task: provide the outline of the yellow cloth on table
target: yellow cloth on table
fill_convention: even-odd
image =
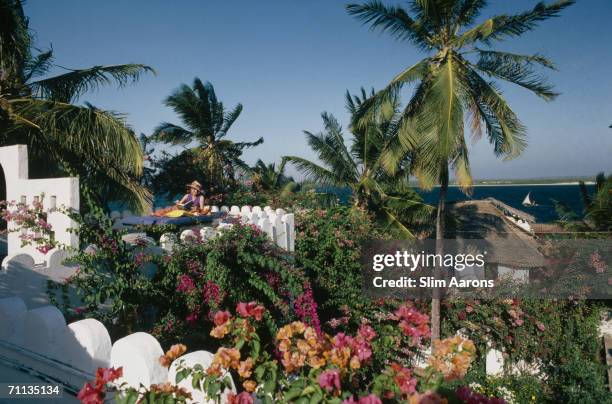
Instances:
[[[186,216],[192,216],[192,213],[184,210],[176,209],[178,210],[173,210],[164,214],[165,217],[176,218]]]

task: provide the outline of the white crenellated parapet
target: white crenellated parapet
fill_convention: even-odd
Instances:
[[[36,265],[33,257],[27,253],[18,254],[8,258],[4,263],[5,269],[0,272],[0,298],[19,296],[25,301],[28,307],[33,308],[48,305],[50,302],[47,287],[49,281],[57,283],[62,283],[68,278],[74,275],[77,270],[77,266],[67,266],[61,265],[66,253],[62,250],[53,250],[47,254],[55,266],[51,268],[47,268],[42,265]],[[69,294],[71,301],[76,304],[79,301],[72,289]]]
[[[173,233],[165,233],[160,236],[160,247],[163,249],[167,252],[171,252],[178,241],[177,236]]]
[[[23,335],[23,346],[28,349],[44,356],[59,360],[63,358],[61,339],[66,335],[66,322],[62,313],[54,306],[44,306],[27,311],[24,322]]]
[[[500,350],[492,349],[487,352],[485,363],[486,374],[492,376],[499,376],[503,374],[504,370],[504,361],[503,354]]]
[[[0,340],[8,341],[8,342],[16,344],[21,342],[23,337],[23,328],[27,311],[27,307],[23,299],[16,297],[10,297],[6,298],[0,299],[0,324],[3,324],[0,328]]]
[[[212,362],[213,354],[205,351],[197,351],[185,354],[173,362],[169,370],[162,366],[159,360],[164,353],[160,344],[152,335],[142,332],[138,332],[122,338],[111,344],[111,338],[105,326],[95,319],[80,320],[67,325],[62,313],[55,306],[46,306],[29,310],[21,297],[0,298],[0,348],[17,354],[25,352],[29,356],[28,366],[58,380],[80,388],[84,382],[93,380],[98,367],[123,367],[123,377],[117,383],[126,382],[130,387],[148,386],[168,381],[174,384],[179,363],[191,368],[199,363],[206,370]],[[193,396],[193,402],[206,403],[204,395],[192,387],[190,377],[181,383]],[[81,374],[83,378],[75,383],[74,374]],[[231,392],[237,392],[230,375],[231,386]],[[66,369],[75,369],[72,373],[66,373]]]
[[[291,252],[295,252],[295,217],[293,213],[289,214],[285,214],[281,217],[281,221],[285,224],[285,230],[287,237],[287,251]]]
[[[159,359],[164,353],[159,343],[152,335],[142,332],[138,332],[122,338],[118,340],[113,344],[111,352],[111,366],[116,368],[123,367],[123,377],[116,381],[119,385],[124,382],[129,386],[137,388],[142,384],[146,386],[166,382],[168,377],[168,370],[160,364]]]
[[[197,236],[195,232],[190,229],[188,229],[181,232],[180,237],[181,242],[186,243],[192,243],[196,241],[197,240]]]
[[[0,165],[3,170],[6,183],[6,200],[29,205],[36,201],[41,202],[44,210],[47,214],[47,222],[51,225],[54,232],[55,239],[58,243],[72,247],[78,247],[78,236],[71,229],[77,228],[77,223],[58,209],[63,208],[79,211],[79,179],[73,177],[37,179],[29,179],[28,172],[28,153],[26,145],[15,145],[11,146],[0,147]],[[20,237],[21,232],[8,232],[7,239],[7,255],[1,266],[6,269],[6,264],[12,257],[23,253],[28,254],[34,259],[35,263],[48,267],[47,260],[47,255],[40,252],[33,246],[23,246]],[[8,223],[8,229],[15,228],[14,223]],[[44,199],[39,200],[42,194]]]
[[[218,213],[220,210],[218,206],[214,205],[211,208],[211,213]]]
[[[204,227],[200,229],[200,236],[203,241],[209,240],[215,237],[217,235],[216,234],[215,230],[211,227]]]
[[[110,362],[112,345],[110,335],[102,323],[92,318],[88,318],[74,322],[68,325],[66,336],[60,340],[60,351],[62,354],[62,361],[73,367],[88,373],[94,374],[99,367],[108,367]]]
[[[234,205],[230,209],[229,214],[233,216],[239,216],[241,213],[241,211],[239,207]]]
[[[209,352],[201,350],[188,353],[176,359],[171,365],[168,372],[168,381],[173,384],[175,384],[179,366],[192,368],[199,363],[206,370],[212,363],[214,355]],[[192,377],[190,376],[182,381],[177,385],[186,389],[192,393],[192,400],[187,402],[209,404],[216,403],[212,400],[208,400],[203,392],[203,381],[200,381],[200,390],[193,390]],[[236,389],[230,374],[227,372],[220,377],[223,378],[229,376],[231,384],[231,389],[226,389],[221,398],[221,402],[228,402],[227,397],[229,393],[236,393]]]
[[[261,214],[263,211],[261,207],[259,206],[255,206],[252,208],[252,212],[254,213]]]
[[[227,206],[221,206],[220,211],[223,212],[228,213],[230,210],[231,209]]]

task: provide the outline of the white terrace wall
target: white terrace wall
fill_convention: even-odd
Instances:
[[[85,382],[93,380],[97,367],[123,367],[123,376],[119,383],[124,382],[137,389],[141,384],[147,386],[168,381],[175,383],[176,370],[180,361],[189,366],[199,364],[206,368],[210,366],[213,356],[209,351],[195,351],[184,355],[172,363],[169,369],[163,368],[158,360],[164,353],[158,341],[150,334],[139,332],[124,337],[112,343],[108,332],[102,323],[94,319],[86,319],[67,324],[61,312],[55,306],[45,306],[30,310],[20,297],[0,298],[0,354],[11,361],[27,362],[27,366],[45,375],[56,379],[78,390]],[[195,403],[208,403],[200,391],[194,391],[188,378],[179,384],[191,392]]]
[[[28,158],[27,145],[15,145],[14,146],[0,147],[0,164],[4,172],[6,183],[6,200],[30,204],[44,193],[43,205],[48,213],[48,221],[55,232],[55,239],[63,245],[78,247],[78,236],[68,230],[75,227],[76,223],[62,213],[54,210],[61,207],[79,210],[79,183],[78,178],[64,178],[28,179]],[[7,263],[12,257],[22,254],[27,254],[33,258],[35,265],[49,267],[49,255],[42,254],[32,246],[26,246],[22,247],[19,232],[9,232],[7,237],[8,247],[8,254],[2,265],[5,270]],[[8,223],[9,229],[12,223]]]

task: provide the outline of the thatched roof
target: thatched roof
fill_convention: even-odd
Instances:
[[[485,201],[489,201],[491,203],[507,216],[513,216],[526,221],[530,223],[535,223],[536,221],[535,217],[525,212],[518,209],[512,207],[494,198],[490,197],[485,199]]]
[[[458,240],[459,245],[464,244],[466,249],[472,240],[483,240],[488,252],[486,261],[515,269],[543,267],[545,263],[543,255],[538,251],[538,243],[534,236],[514,224],[506,218],[506,212],[500,208],[499,201],[490,199],[481,200],[465,201],[449,204],[449,212],[452,218],[448,227],[447,238]]]

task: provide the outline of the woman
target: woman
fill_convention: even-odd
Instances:
[[[187,185],[188,193],[179,201],[177,201],[177,206],[182,209],[199,211],[204,208],[204,198],[201,192],[202,185],[197,181],[193,181],[193,182]]]

